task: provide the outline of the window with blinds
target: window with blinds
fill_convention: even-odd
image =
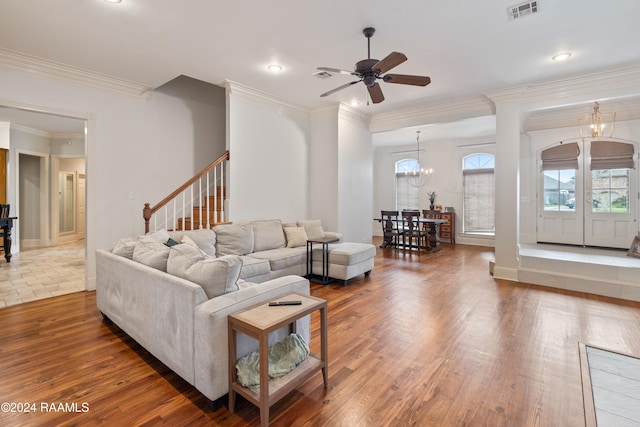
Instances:
[[[407,210],[415,210],[419,209],[419,188],[414,186],[410,185],[406,172],[414,172],[418,171],[418,162],[414,159],[407,159],[396,162],[396,210],[400,211]]]
[[[464,158],[463,163],[463,233],[495,234],[495,186],[494,163],[494,156],[489,154],[475,154]]]

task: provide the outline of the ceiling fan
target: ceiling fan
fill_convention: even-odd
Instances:
[[[371,59],[370,48],[370,40],[375,32],[375,28],[369,27],[363,29],[363,34],[367,38],[368,52],[368,58],[357,62],[355,66],[355,71],[349,71],[326,67],[319,67],[316,69],[332,73],[336,73],[356,76],[360,79],[345,84],[319,96],[325,97],[350,86],[363,81],[367,88],[373,103],[380,103],[385,99],[380,86],[377,81],[379,79],[385,82],[390,83],[421,86],[427,86],[431,81],[430,77],[398,74],[383,74],[407,60],[407,57],[402,53],[394,51],[381,60]]]

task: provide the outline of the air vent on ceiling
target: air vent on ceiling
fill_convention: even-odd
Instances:
[[[532,1],[526,2],[521,4],[509,7],[508,10],[509,19],[512,20],[519,18],[536,13],[539,11],[538,1]]]
[[[312,74],[317,77],[322,79],[326,79],[332,77],[333,75],[326,71],[319,71]]]

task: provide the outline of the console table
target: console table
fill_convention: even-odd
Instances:
[[[308,378],[320,370],[323,372],[324,387],[328,388],[328,351],[327,328],[327,304],[325,300],[311,296],[295,293],[291,293],[273,300],[278,301],[301,300],[301,305],[271,306],[266,302],[243,311],[229,315],[228,319],[229,377],[229,411],[234,412],[236,394],[240,394],[260,409],[261,425],[266,427],[269,423],[269,409],[271,405],[305,382]],[[311,354],[299,365],[292,371],[278,379],[269,381],[268,373],[268,334],[284,326],[289,325],[292,333],[296,333],[296,320],[316,311],[320,310],[320,320],[321,350],[320,355]],[[259,341],[260,379],[260,385],[256,388],[246,388],[237,382],[236,359],[236,332],[243,333]]]

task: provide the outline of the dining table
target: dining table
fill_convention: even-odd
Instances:
[[[417,247],[418,250],[424,250],[427,252],[432,253],[441,250],[440,243],[438,237],[438,228],[440,224],[448,223],[448,220],[442,219],[418,217],[414,217],[413,220],[417,221],[421,227],[426,227],[428,233],[427,244],[425,248]],[[400,230],[404,229],[404,223],[408,220],[399,215],[385,218],[386,222],[385,227],[394,228]],[[391,247],[399,247],[393,241],[393,237],[385,237],[380,247],[382,248]],[[374,218],[375,221],[382,222],[383,218]]]

